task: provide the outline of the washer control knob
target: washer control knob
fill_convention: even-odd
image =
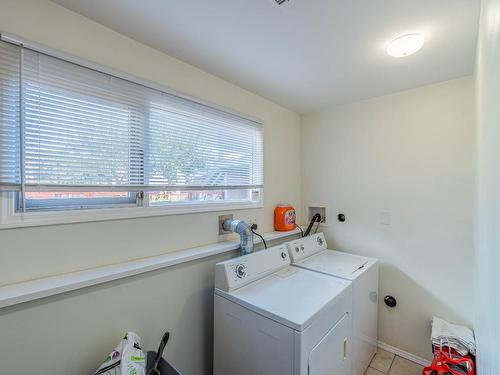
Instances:
[[[241,279],[246,276],[246,266],[243,264],[240,263],[236,265],[235,270],[236,276]]]
[[[299,253],[297,252],[299,252],[299,248],[297,245],[295,248],[295,252]]]
[[[321,237],[317,237],[317,241],[320,246],[322,246],[324,242],[322,238]]]
[[[281,255],[282,259],[286,259],[287,255],[285,252],[281,252]]]
[[[303,252],[305,248],[304,249],[304,245],[301,245],[300,248]]]

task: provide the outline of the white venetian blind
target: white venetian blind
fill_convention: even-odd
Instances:
[[[0,183],[5,189],[13,186],[17,189],[58,191],[62,189],[87,190],[130,190],[235,189],[261,187],[263,183],[263,141],[261,124],[210,106],[103,73],[31,50],[1,42],[0,72],[1,98],[2,113],[0,155]],[[18,110],[21,81],[22,111]],[[22,52],[22,71],[20,75],[19,64]]]

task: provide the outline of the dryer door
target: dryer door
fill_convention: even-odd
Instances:
[[[349,314],[345,314],[342,318],[322,339],[311,351],[309,357],[309,375],[350,375],[350,359],[349,350],[350,352],[351,326]]]

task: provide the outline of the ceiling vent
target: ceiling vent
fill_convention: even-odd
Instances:
[[[282,5],[290,0],[274,0],[277,5]]]

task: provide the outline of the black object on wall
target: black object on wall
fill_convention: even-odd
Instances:
[[[385,295],[384,301],[387,306],[393,308],[397,305],[397,301],[394,296],[387,295],[386,297]]]

